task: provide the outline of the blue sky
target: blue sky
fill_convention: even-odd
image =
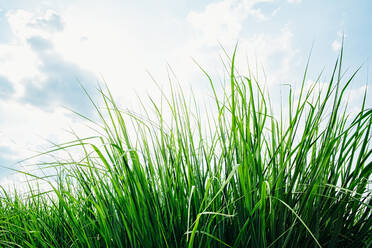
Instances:
[[[247,57],[250,63],[263,65],[268,76],[268,85],[279,85],[285,83],[297,84],[301,78],[310,49],[314,43],[309,80],[314,79],[323,68],[328,75],[339,53],[342,35],[345,34],[345,69],[352,70],[363,64],[362,69],[351,88],[349,100],[350,108],[357,108],[371,72],[372,44],[371,17],[367,10],[372,9],[372,2],[367,0],[352,1],[348,0],[331,1],[309,0],[260,0],[172,1],[168,0],[154,1],[43,0],[0,0],[0,166],[14,166],[14,163],[46,147],[50,141],[59,143],[68,139],[65,130],[72,127],[83,135],[86,131],[83,124],[74,118],[66,107],[87,115],[91,114],[92,109],[80,88],[80,84],[93,94],[98,81],[105,80],[122,106],[130,108],[135,105],[134,91],[141,95],[157,92],[146,71],[150,71],[160,82],[167,83],[167,63],[171,65],[178,77],[186,85],[192,85],[193,89],[201,94],[206,93],[208,85],[191,58],[195,59],[217,78],[222,75],[219,57],[222,53],[219,43],[230,52],[239,40],[239,63],[243,68]],[[0,183],[16,182],[19,177],[9,176],[9,171],[0,167]]]

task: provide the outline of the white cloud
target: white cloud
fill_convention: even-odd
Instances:
[[[62,105],[70,107],[80,112],[87,113],[86,110],[87,101],[82,101],[82,95],[84,95],[79,84],[79,79],[89,92],[95,85],[96,78],[90,72],[81,68],[75,63],[64,59],[64,55],[55,50],[54,44],[58,33],[62,32],[64,28],[64,24],[61,16],[55,11],[49,9],[45,11],[39,11],[34,13],[23,10],[14,10],[10,11],[6,14],[10,27],[15,39],[13,43],[0,46],[0,66],[7,69],[2,75],[14,84],[16,99],[28,104],[36,105],[47,110],[52,111],[55,106]]]
[[[220,61],[215,59],[221,54],[219,43],[229,52],[231,53],[237,41],[239,52],[237,58],[237,64],[242,68],[241,73],[248,74],[246,60],[248,56],[251,71],[259,71],[263,77],[262,67],[267,75],[271,75],[267,79],[269,84],[282,83],[282,81],[291,80],[290,76],[299,64],[300,59],[294,59],[298,53],[293,44],[293,35],[289,26],[283,26],[279,31],[269,34],[264,31],[251,34],[243,33],[243,29],[247,29],[251,23],[245,23],[248,17],[250,16],[257,20],[271,18],[280,9],[276,9],[263,18],[259,18],[259,13],[262,13],[261,9],[257,8],[258,3],[265,3],[274,2],[268,0],[242,1],[224,0],[207,5],[203,11],[197,12],[190,12],[187,19],[196,32],[194,37],[183,51],[189,54],[197,54],[196,59],[207,68],[220,68],[215,71],[223,71],[224,69],[220,67]]]
[[[341,49],[342,45],[342,40],[347,37],[346,36],[343,32],[339,31],[337,33],[337,38],[333,41],[331,46],[333,50],[333,51],[337,52]]]
[[[45,11],[44,15],[39,16],[30,21],[27,25],[34,28],[39,29],[46,30],[50,32],[61,31],[63,30],[64,25],[61,17],[59,14],[52,10],[48,9],[49,10]]]
[[[289,3],[297,3],[297,4],[302,2],[302,0],[288,0]]]
[[[15,89],[15,97],[21,97],[24,93],[24,86],[22,82],[27,78],[37,78],[41,80],[45,79],[45,76],[38,69],[42,62],[38,56],[29,46],[27,40],[31,37],[35,36],[42,37],[50,41],[55,33],[51,26],[55,25],[57,15],[54,11],[50,10],[34,13],[20,9],[18,10],[12,10],[7,12],[6,15],[12,34],[13,34],[12,41],[6,44],[0,44],[0,66],[2,69],[2,75],[12,82]]]
[[[342,43],[341,45],[341,41],[337,40],[334,40],[332,43],[332,49],[336,52],[337,52],[341,49]]]
[[[265,33],[253,35],[252,37],[247,37],[240,42],[240,45],[243,49],[243,54],[247,55],[252,67],[253,71],[260,70],[264,67],[269,78],[268,79],[270,84],[283,83],[279,81],[289,80],[288,76],[289,76],[297,64],[295,59],[298,54],[298,50],[293,46],[293,34],[289,27],[285,26],[276,34],[265,34]],[[256,62],[259,68],[254,67]],[[243,62],[239,63],[243,65]]]
[[[0,62],[1,74],[9,79],[13,83],[16,90],[16,96],[19,96],[23,94],[23,88],[21,82],[24,78],[29,77],[43,77],[37,69],[40,64],[40,60],[38,58],[28,47],[21,43],[14,43],[12,44],[0,44]]]
[[[234,42],[238,39],[243,27],[244,22],[248,16],[252,16],[261,21],[269,18],[263,14],[261,8],[255,8],[256,3],[273,2],[270,0],[247,0],[243,1],[223,0],[223,1],[212,3],[206,6],[205,10],[201,12],[190,12],[187,17],[187,19],[198,32],[196,36],[200,37],[203,43],[210,44],[208,45],[215,44],[217,40],[224,44]]]
[[[57,33],[63,31],[63,23],[61,17],[53,10],[40,11],[35,13],[23,10],[13,10],[5,13],[13,36],[10,42],[6,44],[0,44],[0,66],[1,70],[0,77],[3,83],[7,81],[8,87],[3,86],[2,90],[8,89],[9,96],[0,97],[0,116],[7,116],[0,119],[0,147],[7,152],[0,155],[0,166],[14,166],[14,163],[35,154],[37,152],[45,151],[48,144],[47,140],[57,143],[64,142],[69,137],[63,129],[67,129],[71,126],[83,133],[86,131],[78,126],[84,122],[77,123],[70,117],[71,113],[60,106],[65,105],[69,106],[67,99],[73,97],[79,89],[78,82],[74,77],[79,77],[81,71],[76,64],[64,60],[52,46]],[[0,185],[16,183],[23,176],[15,174],[5,178],[0,176]],[[43,99],[42,106],[23,99],[31,93],[29,88],[34,89],[33,93],[37,92],[32,100],[39,101]],[[71,83],[75,83],[78,87],[71,87]]]
[[[52,12],[51,10],[44,12],[40,13],[35,13],[31,12],[21,9],[11,10],[6,13],[6,16],[11,30],[14,35],[14,37],[18,39],[18,42],[21,42],[32,36],[42,36],[46,38],[50,38],[53,32],[50,31],[53,31],[49,28],[48,21]]]

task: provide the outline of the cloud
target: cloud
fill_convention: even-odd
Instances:
[[[51,42],[39,36],[34,36],[32,37],[27,39],[28,44],[29,44],[34,51],[42,51],[52,49],[53,46]]]
[[[243,23],[249,16],[253,16],[258,21],[268,20],[268,16],[264,15],[261,9],[256,7],[257,3],[272,2],[272,0],[248,0],[242,1],[224,0],[219,2],[208,4],[202,13],[193,11],[188,14],[187,21],[197,30],[197,34],[203,42],[210,45],[216,43],[216,41],[220,41],[221,43],[234,42],[237,40],[243,28]]]
[[[47,10],[44,15],[36,18],[33,18],[27,25],[34,28],[46,30],[51,31],[62,31],[64,27],[61,16],[56,13],[55,11],[51,10]]]
[[[9,80],[9,79],[1,75],[0,76],[0,99],[8,99],[14,92],[14,88],[12,84]]]
[[[80,82],[88,91],[92,90],[94,83],[96,80],[91,73],[82,69],[77,65],[71,62],[65,60],[53,50],[53,46],[50,41],[38,36],[35,36],[28,39],[27,41],[33,51],[36,53],[40,60],[39,72],[43,75],[43,79],[37,78],[25,79],[25,88],[24,95],[20,100],[49,111],[59,105],[66,105],[74,110],[85,114],[89,113],[92,108],[80,85]]]
[[[6,13],[7,20],[14,35],[19,39],[23,40],[36,35],[40,35],[44,37],[51,37],[54,33],[62,31],[64,29],[64,25],[61,16],[54,11],[50,10],[35,12],[31,12],[21,9],[11,10]]]
[[[263,33],[250,36],[243,39],[239,42],[239,47],[241,47],[242,53],[247,56],[247,58],[243,56],[236,64],[245,65],[244,60],[248,58],[251,71],[260,73],[257,75],[262,81],[265,77],[268,85],[280,84],[284,82],[295,80],[292,75],[294,75],[293,71],[297,70],[300,65],[299,51],[293,43],[293,34],[288,26],[284,26],[277,34],[269,34]],[[264,70],[266,75],[264,75],[262,70]]]
[[[302,0],[288,0],[289,3],[294,3],[298,4],[302,2]]]
[[[333,41],[331,46],[333,50],[333,51],[337,52],[341,49],[342,45],[342,39],[346,37],[346,35],[340,31],[338,31],[337,34],[337,38]]]
[[[0,61],[1,75],[5,77],[12,83],[15,90],[16,95],[22,94],[22,86],[20,83],[24,78],[28,77],[41,76],[37,68],[40,62],[38,58],[34,52],[30,48],[23,44],[13,43],[9,44],[0,44]]]
[[[333,51],[338,52],[341,48],[342,45],[340,41],[338,40],[334,40],[332,43],[332,47]]]
[[[13,10],[6,13],[8,21],[15,38],[16,42],[0,50],[0,65],[8,63],[10,68],[17,68],[13,74],[11,70],[5,75],[8,79],[8,87],[13,84],[15,86],[17,98],[20,102],[30,104],[49,112],[58,106],[66,106],[76,111],[86,114],[90,114],[91,110],[87,97],[85,96],[80,84],[93,93],[93,86],[95,85],[96,79],[90,71],[81,68],[79,65],[65,59],[54,47],[55,34],[56,36],[64,30],[64,23],[61,16],[56,12],[52,10],[41,11],[33,13],[23,10]],[[33,59],[19,67],[14,65],[23,63],[25,57]],[[3,51],[8,53],[1,62],[1,53]],[[26,68],[33,68],[27,72],[23,73]]]
[[[292,80],[291,76],[298,65],[300,60],[295,58],[298,52],[293,43],[293,35],[289,25],[284,25],[278,30],[274,32],[268,33],[263,30],[255,33],[243,32],[243,30],[249,29],[250,24],[255,21],[267,20],[275,15],[279,8],[275,8],[266,15],[262,14],[263,12],[260,7],[264,3],[268,3],[267,9],[271,9],[276,6],[269,0],[248,0],[244,1],[225,0],[213,3],[206,6],[204,10],[199,12],[190,12],[187,17],[187,20],[192,26],[196,32],[194,39],[191,43],[190,47],[194,46],[194,50],[190,49],[186,50],[189,54],[199,53],[199,57],[209,57],[209,61],[215,61],[220,51],[219,43],[228,51],[232,51],[234,46],[238,43],[239,55],[237,59],[237,63],[242,69],[239,71],[244,74],[248,73],[246,65],[248,56],[250,71],[261,71],[264,66],[269,84],[279,83],[283,81]],[[218,62],[210,62],[208,66],[216,67]],[[249,19],[250,16],[253,20]]]
[[[48,143],[46,139],[56,143],[64,142],[68,136],[65,131],[60,130],[76,127],[75,119],[71,117],[71,112],[60,107],[65,106],[92,118],[92,107],[80,86],[80,82],[92,94],[93,100],[95,91],[93,89],[96,79],[90,71],[81,68],[77,63],[67,60],[63,54],[55,48],[55,37],[64,31],[64,27],[61,16],[52,11],[32,13],[24,10],[8,11],[6,15],[13,35],[12,41],[5,44],[0,44],[0,66],[1,70],[0,81],[0,116],[6,116],[6,118],[0,118],[0,185],[19,184],[24,178],[20,175],[16,174],[5,177],[1,175],[9,175],[12,171],[2,168],[7,165],[19,169],[21,165],[15,163],[40,151],[45,151]],[[80,128],[79,132],[84,133],[84,129]]]

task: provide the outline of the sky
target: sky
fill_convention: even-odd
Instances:
[[[368,10],[372,8],[372,2],[368,0],[240,0],[209,0],[203,1],[181,0],[138,1],[100,0],[0,0],[0,185],[18,184],[20,176],[3,167],[18,168],[17,162],[49,147],[51,143],[61,143],[69,139],[68,130],[73,129],[82,136],[89,133],[83,121],[72,114],[71,109],[87,116],[94,116],[93,109],[80,86],[85,88],[94,100],[98,99],[97,85],[105,81],[121,106],[129,109],[137,107],[137,96],[156,96],[159,92],[149,73],[163,86],[167,88],[169,67],[173,70],[184,87],[191,87],[198,95],[209,94],[208,82],[196,65],[194,59],[217,80],[224,78],[220,57],[224,54],[221,46],[230,54],[238,43],[238,64],[243,68],[264,67],[268,85],[274,87],[289,83],[296,86],[301,81],[307,60],[312,49],[308,84],[324,69],[324,84],[340,52],[342,36],[345,40],[344,68],[349,72],[363,66],[351,87],[347,100],[352,111],[358,109],[371,72],[372,44],[371,17]],[[370,96],[366,105],[371,106],[372,101]]]

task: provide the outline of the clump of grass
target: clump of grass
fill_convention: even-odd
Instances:
[[[104,111],[93,102],[101,121],[94,124],[99,137],[95,140],[78,138],[73,142],[58,146],[55,150],[79,147],[85,155],[82,159],[63,163],[58,161],[48,165],[58,169],[57,183],[50,182],[52,191],[46,193],[32,189],[25,199],[16,194],[10,198],[4,189],[0,201],[0,246],[7,247],[290,247],[369,247],[372,243],[371,193],[369,189],[372,168],[370,142],[371,136],[372,110],[365,106],[365,96],[359,113],[352,120],[340,103],[355,74],[343,82],[341,73],[342,52],[336,63],[326,89],[314,95],[315,84],[307,91],[304,86],[306,73],[297,100],[291,90],[288,99],[289,112],[280,114],[277,120],[271,110],[270,100],[255,79],[239,75],[235,69],[235,51],[229,71],[229,87],[221,98],[216,92],[215,86],[208,74],[216,108],[215,112],[202,116],[197,104],[190,104],[181,91],[173,90],[171,95],[162,98],[171,114],[170,118],[165,118],[164,109],[154,101],[151,110],[145,108],[142,117],[120,110],[108,89],[100,91],[105,107]],[[155,120],[150,110],[156,114]]]

